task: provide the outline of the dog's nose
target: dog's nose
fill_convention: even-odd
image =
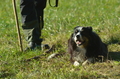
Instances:
[[[80,38],[80,35],[75,36],[78,38]]]

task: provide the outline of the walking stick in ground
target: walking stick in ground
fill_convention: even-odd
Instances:
[[[23,49],[21,37],[19,25],[17,12],[16,5],[16,1],[14,0],[12,0],[14,13],[16,24],[17,31],[18,35],[18,40],[20,47],[20,51],[23,51]]]

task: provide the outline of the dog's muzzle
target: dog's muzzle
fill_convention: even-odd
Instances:
[[[78,35],[76,35],[76,40],[75,41],[78,46],[82,45],[85,41],[83,40],[82,36]]]

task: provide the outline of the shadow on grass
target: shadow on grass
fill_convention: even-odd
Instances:
[[[108,58],[111,60],[120,61],[120,51],[115,51],[117,52],[109,52],[109,54]],[[120,41],[119,37],[117,38],[118,37],[114,38],[116,37],[112,37],[108,39],[111,39],[105,43],[108,45],[112,45],[117,44],[115,45],[120,45]]]
[[[116,44],[120,44],[120,40],[116,39],[111,39],[110,41],[106,42],[107,45]]]
[[[109,59],[111,60],[120,61],[120,52],[109,52]]]

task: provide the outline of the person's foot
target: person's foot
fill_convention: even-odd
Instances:
[[[31,42],[29,43],[27,48],[25,48],[24,52],[33,50],[38,47],[36,44],[37,43]]]
[[[24,51],[24,52],[33,50],[38,49],[42,50],[47,49],[49,49],[50,48],[48,44],[45,44],[41,45],[41,43],[30,42],[28,45],[28,46]]]

